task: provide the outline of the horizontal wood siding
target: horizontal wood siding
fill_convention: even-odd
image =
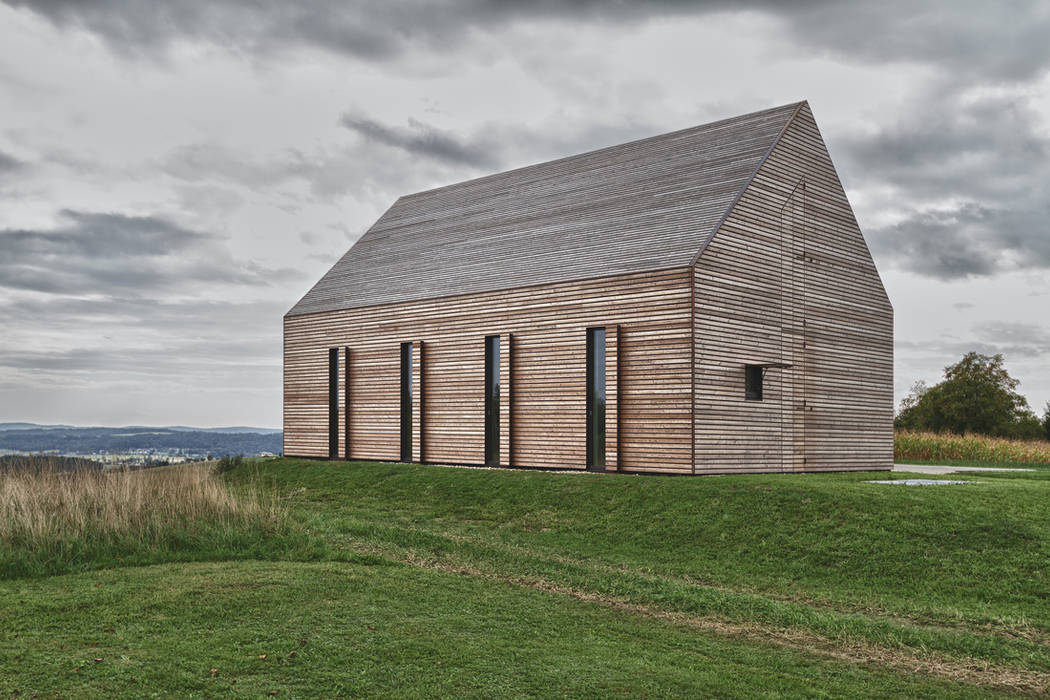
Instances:
[[[619,402],[618,398],[619,388],[619,326],[608,326],[606,330],[606,441],[605,449],[606,470],[615,471],[620,469],[619,456]]]
[[[585,369],[586,327],[619,326],[613,357],[618,360],[618,395],[619,416],[618,455],[620,470],[686,472],[691,470],[690,436],[691,268],[675,269],[389,305],[285,317],[285,454],[295,456],[327,457],[327,347],[350,348],[350,455],[353,459],[399,459],[399,343],[423,341],[425,349],[425,385],[423,433],[427,461],[474,464],[484,462],[484,336],[501,334],[503,390],[510,394],[501,402],[501,452],[512,446],[515,466],[585,468]]]
[[[808,106],[803,106],[695,266],[695,440],[697,473],[733,471],[806,471],[887,468],[892,466],[893,314],[887,296]],[[791,368],[766,370],[763,401],[744,400],[744,364],[789,363]]]

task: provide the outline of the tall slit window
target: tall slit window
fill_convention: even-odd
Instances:
[[[411,342],[401,343],[400,365],[400,461],[408,462],[412,460],[412,371],[413,354]]]
[[[345,347],[343,352],[344,362],[344,451],[344,458],[349,460],[351,451],[351,380],[350,347]]]
[[[763,367],[759,365],[745,365],[745,400],[761,401],[763,398]]]
[[[494,466],[499,465],[500,457],[500,336],[486,336],[485,341],[485,465]]]
[[[339,406],[338,376],[339,362],[339,348],[329,348],[329,381],[328,404],[328,415],[329,427],[328,431],[329,443],[329,459],[338,459]]]
[[[604,328],[591,328],[587,330],[586,355],[586,417],[587,469],[603,470],[605,466],[606,416],[606,332]]]

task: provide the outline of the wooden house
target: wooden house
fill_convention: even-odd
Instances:
[[[744,472],[890,469],[892,461],[892,308],[809,106],[801,102],[401,197],[285,316],[284,323],[284,452],[288,456],[688,474]]]

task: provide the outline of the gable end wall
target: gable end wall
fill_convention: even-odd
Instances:
[[[694,403],[696,472],[864,470],[892,468],[893,311],[808,105],[804,105],[694,267],[694,368],[696,385]],[[767,368],[762,402],[744,399],[744,364],[791,364],[790,368]]]

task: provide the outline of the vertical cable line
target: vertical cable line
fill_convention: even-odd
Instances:
[[[790,429],[790,456],[792,471],[794,471],[795,437],[794,405],[797,400],[796,391],[798,387],[797,372],[805,369],[801,362],[795,362],[796,310],[796,264],[799,233],[796,218],[797,195],[802,194],[802,269],[803,283],[801,287],[803,308],[800,313],[804,329],[805,321],[805,288],[804,284],[805,272],[805,176],[802,175],[780,209],[780,250],[781,260],[780,273],[781,303],[782,307],[780,357],[781,370],[780,451],[780,472],[785,471],[785,447],[787,432],[786,428]],[[805,450],[804,415],[805,405],[803,405],[803,430],[801,436]],[[803,374],[802,388],[803,398],[805,394],[805,379]],[[787,397],[789,381],[791,387],[790,398]],[[802,350],[805,345],[803,332]],[[789,418],[785,422],[785,411]],[[785,237],[786,228],[790,230]]]

